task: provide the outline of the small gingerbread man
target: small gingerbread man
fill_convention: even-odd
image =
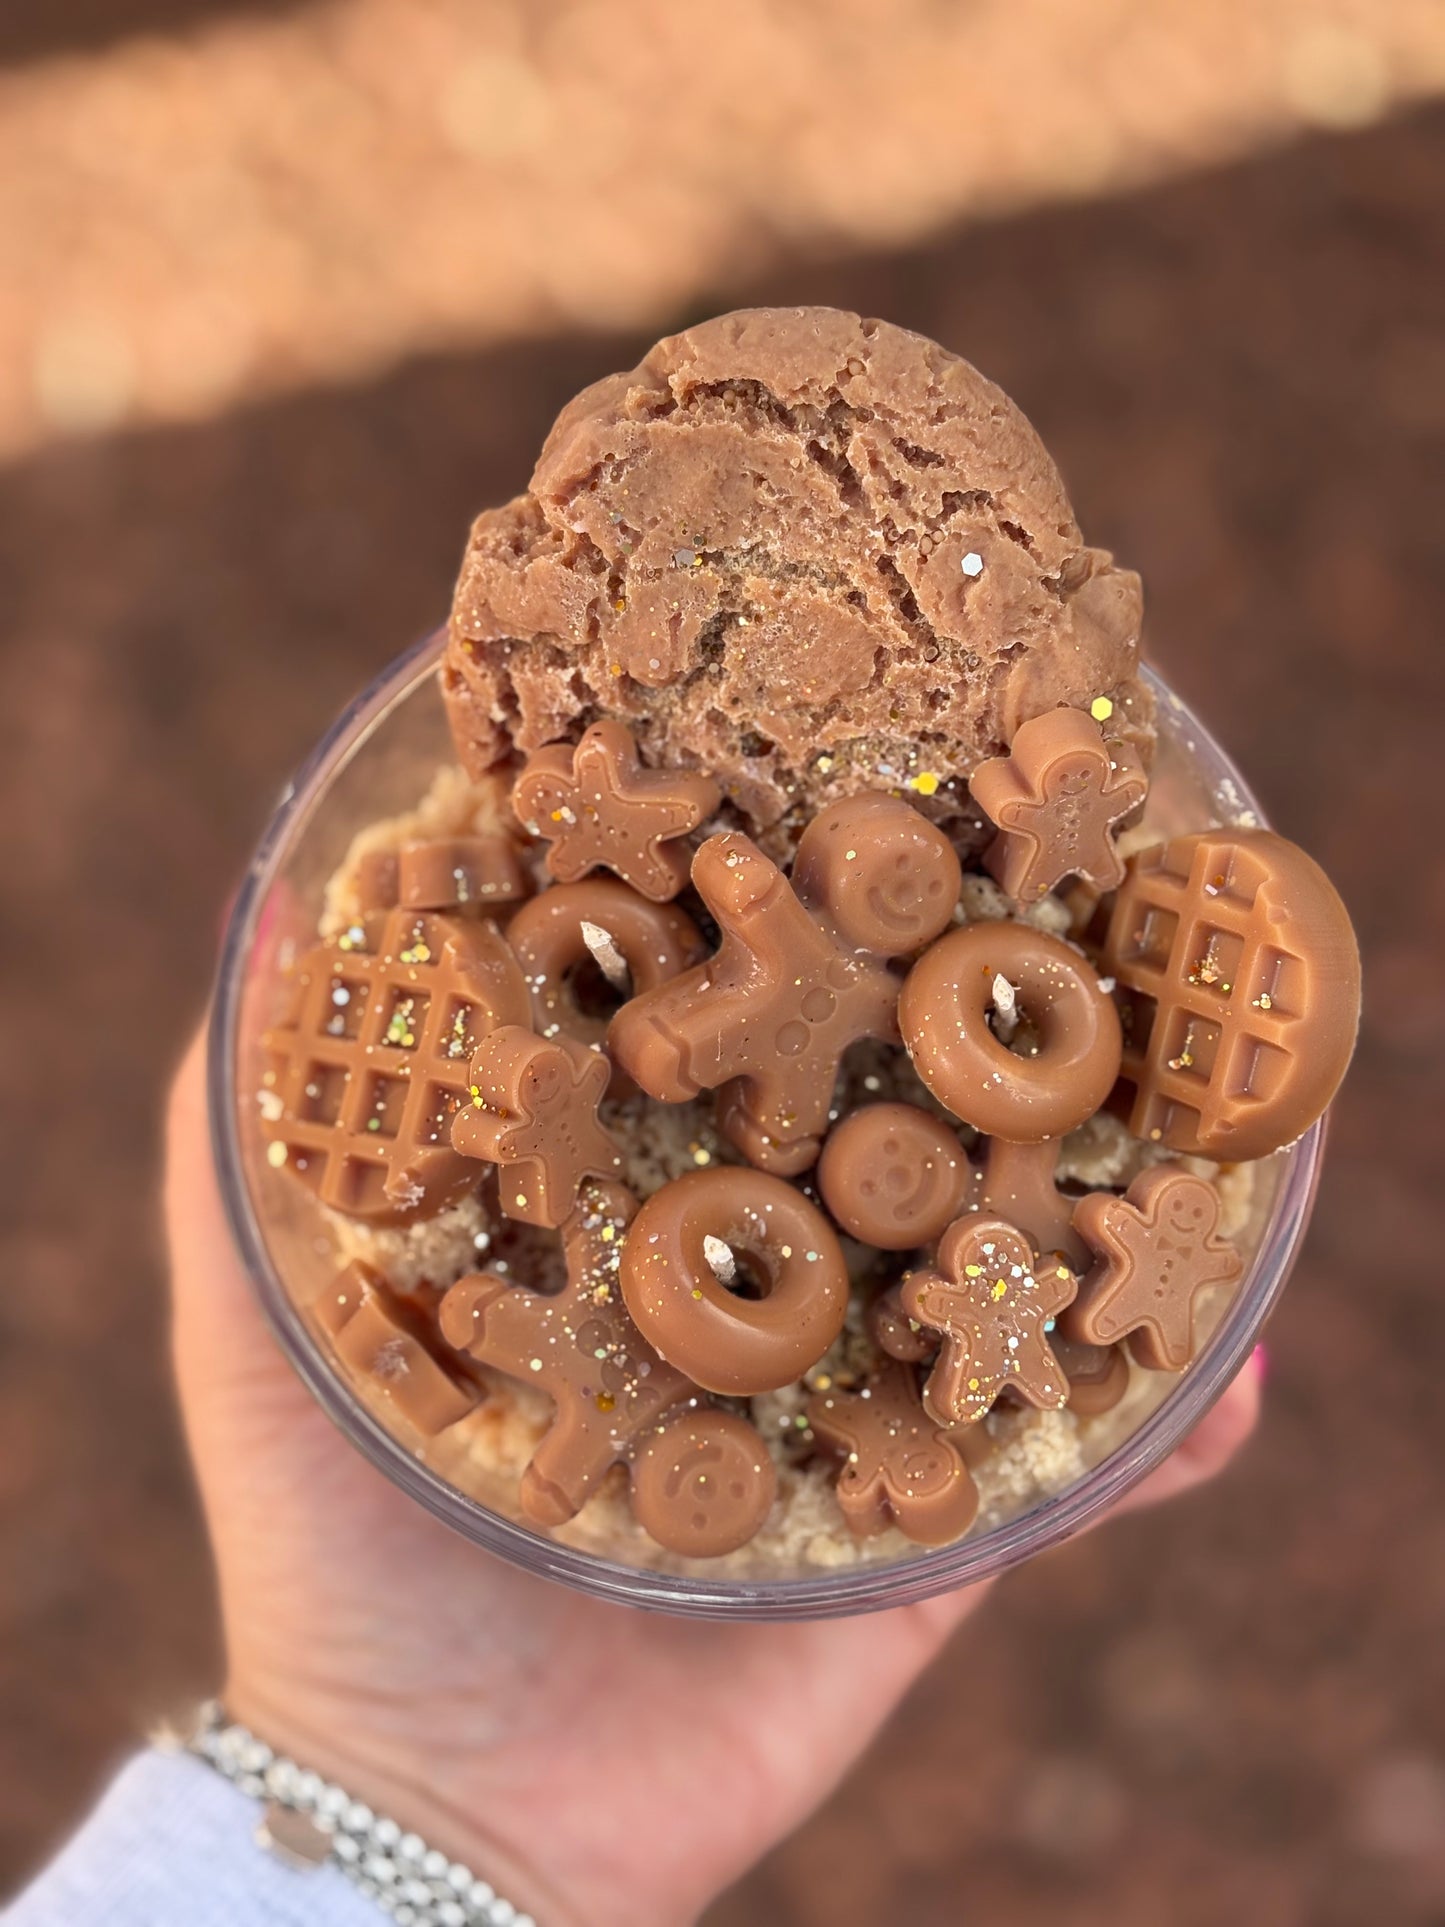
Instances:
[[[662,1414],[697,1397],[696,1388],[642,1339],[625,1307],[618,1280],[618,1263],[625,1232],[637,1210],[636,1200],[619,1184],[586,1185],[575,1212],[562,1230],[568,1282],[560,1293],[542,1294],[491,1273],[473,1274],[451,1286],[438,1312],[442,1334],[455,1349],[512,1378],[538,1387],[555,1401],[555,1417],[522,1476],[520,1497],[526,1516],[542,1525],[555,1526],[576,1515],[611,1466],[624,1461]]]
[[[545,1039],[518,1025],[507,1025],[489,1034],[470,1061],[471,1104],[458,1111],[452,1125],[452,1146],[464,1155],[494,1163],[501,1168],[499,1191],[502,1209],[508,1216],[537,1225],[558,1227],[573,1210],[579,1185],[585,1177],[614,1178],[622,1165],[617,1145],[597,1120],[597,1107],[611,1074],[605,1057],[568,1038]]]
[[[1106,742],[1100,724],[1080,710],[1058,708],[1025,722],[1016,731],[1008,754],[982,763],[969,779],[972,796],[1000,832],[985,854],[986,865],[1008,894],[1021,903],[1042,898],[1068,875],[1081,875],[1102,892],[1118,888],[1125,872],[1114,842],[1117,825],[1144,801],[1149,783],[1138,754],[1120,741]]]
[[[896,1011],[900,980],[889,963],[930,943],[950,921],[960,886],[959,860],[943,833],[898,798],[863,792],[816,817],[800,839],[791,882],[747,837],[730,833],[711,838],[698,850],[692,881],[723,932],[715,957],[624,1005],[611,1022],[608,1047],[641,1088],[662,1101],[681,1102],[722,1086],[718,1117],[724,1134],[758,1167],[785,1176],[800,1174],[815,1161],[828,1120],[840,1058],[849,1045],[864,1037],[898,1042]]]
[[[911,1273],[900,1284],[899,1302],[907,1318],[942,1335],[942,1349],[924,1388],[923,1406],[940,1425],[969,1425],[981,1420],[1005,1389],[1041,1409],[1061,1409],[1068,1399],[1068,1382],[1047,1341],[1046,1326],[1073,1299],[1078,1284],[1072,1271],[1058,1261],[1039,1266],[1027,1238],[1006,1222],[974,1213],[957,1220],[943,1235],[937,1253],[938,1268]]]
[[[1240,1253],[1219,1235],[1220,1201],[1216,1187],[1174,1163],[1152,1166],[1133,1181],[1123,1198],[1097,1192],[1081,1200],[1075,1210],[1075,1226],[1096,1257],[1063,1324],[1068,1336],[1090,1345],[1109,1346],[1127,1337],[1134,1359],[1146,1369],[1173,1372],[1182,1371],[1194,1355],[1193,1315],[1196,1298],[1208,1287],[1233,1283],[1243,1270]]]
[[[858,1538],[874,1536],[893,1525],[914,1542],[935,1547],[953,1542],[969,1528],[977,1512],[978,1495],[962,1455],[921,1405],[912,1366],[889,1360],[860,1391],[833,1390],[814,1393],[805,1407],[808,1424],[819,1441],[845,1457],[834,1491],[848,1528]]]
[[[689,851],[678,840],[688,836],[717,808],[722,792],[712,779],[697,772],[647,769],[642,765],[634,738],[622,723],[606,719],[589,726],[576,746],[550,745],[534,752],[515,781],[512,806],[524,827],[551,843],[546,866],[556,880],[573,883],[599,867],[611,869],[644,896],[661,903],[675,897],[688,879]]]

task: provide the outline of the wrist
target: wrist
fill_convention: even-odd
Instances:
[[[539,1927],[579,1927],[587,1913],[557,1882],[534,1866],[524,1849],[449,1782],[445,1758],[425,1759],[401,1734],[382,1735],[370,1730],[362,1711],[323,1710],[268,1691],[234,1675],[227,1683],[222,1701],[227,1718],[246,1728],[274,1752],[343,1792],[373,1814],[393,1821],[403,1834],[417,1836],[453,1869],[464,1870],[508,1900],[518,1916],[530,1915]]]

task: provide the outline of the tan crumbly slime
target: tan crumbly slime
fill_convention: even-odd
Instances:
[[[862,1374],[875,1356],[862,1327],[861,1307],[877,1282],[877,1256],[852,1246],[853,1271],[870,1289],[855,1294],[844,1334],[801,1384],[751,1400],[751,1413],[778,1468],[778,1498],[762,1531],[738,1553],[697,1563],[663,1552],[634,1521],[623,1474],[615,1470],[579,1516],[552,1534],[569,1545],[628,1563],[713,1577],[884,1563],[916,1555],[917,1549],[895,1529],[861,1542],[847,1531],[833,1495],[836,1465],[814,1452],[802,1413],[810,1389]],[[1092,1419],[1028,1408],[1000,1407],[981,1424],[989,1449],[970,1464],[981,1502],[975,1532],[997,1525],[1069,1486],[1131,1433],[1177,1381],[1131,1366],[1130,1388],[1114,1410]],[[396,1289],[428,1301],[469,1271],[513,1270],[521,1283],[557,1284],[549,1240],[504,1220],[485,1179],[474,1194],[435,1217],[401,1228],[379,1228],[337,1213],[326,1214],[340,1263],[358,1257],[376,1267]],[[488,1372],[488,1396],[472,1413],[424,1448],[432,1467],[468,1495],[508,1516],[515,1514],[517,1482],[550,1421],[547,1397],[509,1378]],[[499,781],[444,768],[414,810],[370,825],[359,834],[326,889],[322,934],[342,929],[358,914],[357,873],[363,855],[419,837],[491,830],[504,822]],[[738,1157],[715,1131],[710,1102],[665,1107],[636,1096],[611,1109],[628,1156],[623,1181],[642,1198],[684,1172]],[[1102,1111],[1064,1140],[1058,1174],[1087,1188],[1122,1189],[1142,1170],[1170,1155],[1131,1136],[1120,1119]],[[932,1103],[898,1053],[864,1048],[847,1067],[838,1110],[882,1096]],[[1183,1159],[1187,1168],[1215,1182],[1222,1202],[1222,1231],[1236,1242],[1247,1237],[1257,1197],[1257,1165],[1221,1167],[1200,1159]],[[973,922],[1017,911],[988,877],[967,876],[959,913]],[[1054,934],[1067,935],[1074,922],[1067,904],[1051,896],[1018,914]],[[353,1386],[390,1428],[399,1422],[373,1384]],[[1200,1307],[1205,1327],[1224,1309],[1222,1301]]]

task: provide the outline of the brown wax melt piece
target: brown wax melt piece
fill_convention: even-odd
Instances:
[[[1182,1371],[1194,1355],[1193,1312],[1196,1297],[1209,1286],[1233,1283],[1244,1269],[1240,1253],[1219,1235],[1220,1196],[1212,1185],[1175,1164],[1152,1166],[1133,1181],[1123,1199],[1098,1192],[1079,1201],[1074,1222],[1098,1260],[1080,1283],[1077,1299],[1063,1323],[1068,1336],[1091,1345],[1112,1345],[1127,1337],[1132,1356],[1148,1370]]]
[[[531,988],[534,1026],[542,1036],[565,1035],[595,1050],[604,1047],[608,1018],[590,1013],[579,1006],[575,974],[601,951],[603,962],[622,970],[632,993],[644,994],[698,963],[707,949],[693,920],[675,905],[654,903],[625,884],[611,878],[592,878],[547,888],[516,912],[507,927],[507,939],[522,966]],[[611,1089],[631,1088],[623,1072],[614,1069]]]
[[[819,1162],[817,1183],[833,1219],[851,1236],[883,1250],[903,1250],[933,1243],[964,1206],[974,1175],[955,1132],[915,1106],[890,1102],[862,1106],[831,1130]]]
[[[715,1167],[686,1174],[661,1188],[644,1203],[624,1248],[621,1277],[626,1303],[640,1329],[657,1350],[707,1390],[745,1397],[791,1384],[820,1359],[842,1330],[848,1299],[847,1270],[835,1232],[817,1207],[783,1180],[733,1167]],[[715,1269],[712,1254],[722,1251],[736,1268],[739,1282],[761,1287],[762,1296],[748,1299],[729,1290]]]
[[[610,869],[646,897],[661,902],[676,896],[687,880],[691,853],[681,842],[717,808],[722,793],[710,777],[673,768],[650,770],[642,766],[633,737],[620,722],[605,720],[591,725],[576,746],[552,745],[536,751],[517,778],[512,797],[517,816],[527,829],[552,843],[546,860],[551,874],[561,882],[575,882],[598,867]]]
[[[972,1213],[951,1226],[940,1242],[936,1268],[912,1273],[901,1282],[900,1302],[908,1317],[942,1335],[942,1349],[924,1388],[924,1407],[941,1424],[960,1425],[978,1422],[1005,1390],[1037,1408],[1061,1409],[1068,1399],[1067,1382],[1044,1329],[1073,1298],[1078,1284],[1071,1270],[1056,1262],[1039,1264],[1026,1237],[1004,1221]]]
[[[1031,1144],[1019,1144],[991,1137],[983,1148],[974,1208],[1012,1224],[1027,1235],[1035,1251],[1043,1255],[1059,1253],[1077,1273],[1090,1263],[1090,1252],[1072,1223],[1076,1199],[1059,1189],[1056,1177],[1061,1145],[1055,1138]]]
[[[952,1113],[991,1137],[1029,1143],[1062,1136],[1092,1116],[1106,1100],[1119,1072],[1122,1043],[1118,1014],[1094,971],[1078,951],[1056,938],[1021,922],[993,921],[956,928],[934,944],[912,968],[899,999],[899,1022],[910,1057],[923,1083]],[[1015,990],[1018,1009],[1037,1037],[1037,1047],[1029,1057],[1013,1053],[991,1028],[999,977]]]
[[[1069,875],[1082,876],[1103,893],[1117,888],[1125,872],[1114,842],[1116,828],[1144,802],[1149,783],[1138,753],[1122,742],[1107,743],[1099,723],[1080,710],[1059,708],[1024,722],[1014,735],[1008,754],[980,764],[969,781],[974,799],[1000,832],[985,854],[986,866],[1010,897],[1023,902],[1039,900]]]
[[[648,1434],[637,1449],[632,1468],[632,1500],[635,1517],[652,1538],[669,1549],[687,1557],[717,1557],[737,1549],[754,1537],[769,1513],[776,1493],[776,1472],[764,1442],[754,1426],[737,1414],[715,1410],[684,1410]]]
[[[499,1026],[527,1022],[530,1006],[520,966],[493,926],[398,908],[388,915],[377,939],[352,931],[305,954],[295,969],[293,1006],[288,1021],[267,1032],[261,1110],[269,1161],[292,1172],[330,1208],[378,1223],[398,1223],[437,1212],[464,1193],[479,1175],[475,1166],[451,1144],[452,1119],[470,1098],[469,1061],[483,1038]]]
[[[792,1176],[813,1164],[828,1120],[840,1058],[847,1046],[866,1036],[895,1042],[899,980],[887,963],[930,942],[949,921],[960,887],[960,862],[946,838],[905,802],[868,792],[831,807],[809,825],[799,844],[791,882],[745,837],[733,833],[708,839],[694,860],[693,882],[724,935],[714,958],[622,1007],[608,1034],[614,1055],[644,1091],[664,1101],[682,1101],[722,1085],[718,1118],[725,1135],[758,1167]]]
[[[517,846],[510,837],[495,833],[417,841],[402,846],[397,857],[397,886],[401,904],[409,908],[449,910],[479,905],[484,909],[503,906],[526,898],[532,889]]]
[[[399,854],[394,848],[367,851],[360,860],[357,875],[357,890],[363,915],[388,911],[398,906],[400,899]]]
[[[312,1314],[329,1338],[338,1356],[358,1377],[381,1388],[402,1416],[423,1435],[433,1437],[466,1415],[478,1401],[477,1390],[450,1373],[429,1349],[420,1334],[420,1321],[411,1318],[374,1269],[359,1261],[350,1264],[313,1303]]]
[[[844,1456],[835,1491],[846,1524],[855,1537],[871,1537],[893,1525],[914,1542],[931,1546],[949,1544],[966,1532],[977,1514],[978,1494],[960,1451],[922,1407],[912,1366],[891,1361],[859,1391],[832,1390],[810,1396],[806,1409],[807,1421],[820,1443]]]
[[[936,1355],[939,1345],[938,1335],[910,1318],[902,1305],[900,1280],[889,1286],[874,1299],[868,1309],[866,1320],[869,1332],[878,1348],[887,1356],[902,1362],[921,1363],[930,1360]]]
[[[1128,1359],[1122,1346],[1099,1347],[1069,1339],[1060,1331],[1054,1331],[1049,1342],[1068,1380],[1067,1408],[1081,1418],[1092,1418],[1112,1410],[1121,1400],[1128,1387],[1130,1377]]]
[[[623,1187],[612,1183],[588,1186],[562,1233],[568,1280],[563,1290],[548,1296],[488,1272],[465,1277],[450,1289],[440,1307],[441,1333],[454,1348],[508,1376],[537,1387],[554,1400],[556,1416],[521,1479],[521,1503],[527,1517],[543,1525],[558,1525],[576,1514],[612,1465],[628,1460],[635,1443],[670,1409],[696,1395],[685,1375],[663,1362],[637,1331],[623,1303],[618,1281],[619,1253],[637,1204]]]
[[[880,767],[937,779],[930,810],[965,820],[963,778],[1028,716],[1110,695],[1120,718],[1147,731],[1150,702],[1138,679],[1140,581],[1082,539],[1055,467],[1022,414],[971,366],[923,337],[879,321],[818,307],[724,314],[659,343],[635,370],[596,383],[562,411],[523,496],[476,521],[455,596],[443,682],[460,755],[475,773],[567,734],[579,712],[625,719],[651,764],[685,763],[715,775],[757,835],[795,808],[803,822],[845,792],[881,785]]]
[[[1360,964],[1348,911],[1320,867],[1298,847],[1269,831],[1218,831],[1181,837],[1132,858],[1110,920],[1100,966],[1143,1001],[1132,1007],[1122,1073],[1137,1088],[1130,1129],[1177,1152],[1233,1161],[1262,1157],[1299,1137],[1333,1098],[1352,1054],[1360,1017]]]
[[[567,1038],[544,1039],[520,1025],[498,1028],[484,1040],[470,1062],[471,1103],[455,1115],[451,1139],[459,1153],[499,1165],[499,1201],[507,1216],[538,1225],[557,1227],[573,1212],[579,1185],[586,1177],[615,1178],[622,1158],[615,1143],[597,1120],[597,1106],[608,1084],[608,1065],[595,1053]]]

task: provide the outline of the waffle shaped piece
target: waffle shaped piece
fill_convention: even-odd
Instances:
[[[330,1208],[377,1224],[400,1223],[432,1215],[460,1197],[480,1174],[480,1165],[452,1147],[451,1119],[470,1099],[469,1061],[483,1039],[500,1025],[530,1022],[529,996],[520,967],[493,924],[398,908],[379,925],[369,922],[307,952],[296,966],[291,1011],[266,1037],[261,1116],[271,1164],[288,1170]]]

